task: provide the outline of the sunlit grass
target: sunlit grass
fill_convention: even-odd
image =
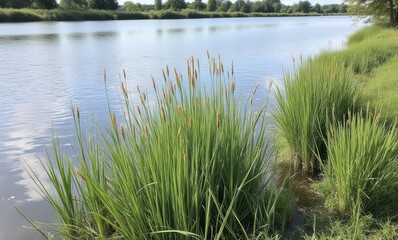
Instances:
[[[316,60],[309,60],[307,64],[301,67],[292,75],[286,74],[284,90],[277,90],[276,97],[277,106],[274,112],[274,120],[278,130],[278,136],[284,139],[291,154],[296,166],[301,169],[305,173],[313,173],[319,170],[318,161],[318,154],[324,156],[325,148],[326,127],[331,117],[334,110],[337,114],[333,116],[339,120],[350,110],[354,108],[355,98],[357,89],[352,80],[353,73],[343,68],[339,61],[330,61],[326,64],[319,62]]]
[[[199,62],[190,59],[187,70],[188,81],[184,82],[180,73],[171,74],[168,67],[164,72],[164,83],[160,84],[153,80],[153,86],[156,93],[156,106],[149,106],[147,93],[139,89],[141,104],[134,105],[124,82],[121,87],[125,102],[124,115],[120,120],[110,111],[110,126],[107,130],[97,129],[100,139],[84,134],[80,125],[80,113],[77,107],[73,108],[78,143],[74,147],[77,160],[76,166],[69,156],[63,155],[56,138],[45,169],[55,191],[46,190],[37,177],[33,176],[43,195],[59,215],[56,231],[61,237],[68,239],[80,238],[155,239],[263,239],[274,236],[283,231],[293,205],[293,197],[284,180],[278,178],[272,164],[271,138],[267,129],[265,115],[266,101],[259,112],[253,112],[250,101],[245,105],[235,91],[236,80],[233,72],[225,73],[221,62],[209,59],[211,85],[207,89],[198,78]]]
[[[388,209],[389,203],[397,209],[398,205],[393,203],[398,197],[398,137],[395,125],[388,127],[380,122],[380,114],[375,115],[369,112],[361,114],[355,114],[347,118],[346,122],[340,123],[330,129],[327,146],[328,152],[328,161],[326,165],[325,171],[327,178],[326,180],[332,191],[330,194],[330,202],[335,211],[344,215],[353,215],[359,207],[361,211],[370,211],[376,209],[388,212],[394,209]],[[382,206],[386,207],[384,210]]]

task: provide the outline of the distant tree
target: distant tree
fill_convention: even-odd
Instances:
[[[349,7],[349,11],[358,14],[365,16],[370,14],[376,18],[380,18],[389,17],[390,25],[394,27],[398,27],[398,0],[347,0]]]
[[[60,7],[66,9],[74,9],[83,8],[87,7],[87,2],[84,0],[61,0],[60,3]]]
[[[313,8],[313,11],[317,13],[321,13],[322,12],[321,9],[321,5],[318,3],[316,3]]]
[[[300,1],[298,5],[299,11],[299,12],[308,13],[310,12],[311,7],[311,3],[308,1]]]
[[[301,12],[301,8],[300,8],[299,4],[294,4],[290,7],[292,8],[292,12]]]
[[[144,10],[141,4],[139,3],[134,3],[130,1],[127,1],[123,4],[122,9],[127,12],[138,11],[142,11]]]
[[[276,12],[276,13],[281,11],[282,7],[282,4],[280,3],[274,3],[272,4],[273,8],[274,11],[272,12]]]
[[[323,6],[321,8],[323,13],[338,13],[339,9],[338,10],[339,5],[337,4],[329,4],[325,5],[321,5]]]
[[[119,5],[117,0],[104,0],[104,8],[102,9],[107,10],[114,10],[118,9]]]
[[[166,3],[166,8],[169,9],[175,10],[180,11],[178,10],[184,9],[188,6],[187,5],[185,1],[186,0],[168,0]]]
[[[232,6],[232,2],[228,0],[226,1],[222,0],[224,1],[221,1],[220,0],[219,5],[217,9],[218,12],[225,12],[229,11],[229,10],[231,7]]]
[[[232,4],[228,11],[231,12],[238,12],[245,8],[245,4],[246,4],[244,0],[236,0],[235,3]]]
[[[154,6],[155,10],[161,10],[162,8],[162,0],[155,0]]]
[[[344,4],[340,4],[338,11],[340,13],[347,13],[348,7],[348,5],[347,5],[343,3]]]
[[[11,8],[16,8],[18,9],[23,8],[27,8],[31,7],[32,3],[32,0],[0,0],[1,2],[1,4],[0,4],[2,7]]]
[[[192,4],[192,8],[196,10],[204,10],[205,6],[205,4],[201,1],[203,0],[195,0]]]
[[[92,9],[109,10],[114,10],[118,8],[118,4],[117,0],[88,0],[87,3],[88,8]]]
[[[251,7],[251,12],[258,12],[265,13],[266,11],[266,6],[265,2],[261,1],[257,1],[253,2],[253,3]]]
[[[57,7],[57,3],[56,0],[33,0],[31,6],[32,8],[43,9],[53,9]]]
[[[282,13],[287,13],[289,6],[285,5],[282,5],[282,7],[280,11]]]
[[[217,5],[217,4],[216,0],[208,0],[207,5],[207,10],[211,12],[216,11]]]
[[[278,3],[276,4],[281,4],[281,1],[279,0],[267,0],[272,4]]]

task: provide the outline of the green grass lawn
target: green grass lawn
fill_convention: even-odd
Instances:
[[[363,92],[366,99],[370,101],[375,105],[381,106],[380,107],[388,119],[393,119],[398,117],[398,55],[385,64],[378,68],[373,72],[369,78],[365,79],[364,83]],[[398,43],[398,37],[397,40]]]

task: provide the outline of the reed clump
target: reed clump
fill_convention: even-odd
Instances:
[[[351,71],[344,69],[339,61],[330,61],[327,65],[316,60],[309,59],[307,63],[295,71],[293,75],[285,74],[285,85],[283,90],[279,89],[276,92],[276,108],[273,112],[273,117],[277,130],[278,137],[282,139],[291,155],[292,160],[297,169],[301,169],[303,173],[316,174],[321,170],[318,161],[320,155],[324,160],[326,151],[325,141],[327,125],[332,118],[342,119],[345,113],[355,108],[355,101],[357,93],[357,88],[352,79],[353,75]]]
[[[153,80],[156,104],[150,104],[147,93],[138,88],[141,104],[133,105],[125,82],[121,87],[125,102],[124,114],[121,119],[110,111],[110,127],[105,130],[98,129],[99,138],[86,136],[81,129],[79,108],[73,108],[76,129],[77,143],[74,147],[77,161],[72,161],[71,157],[63,155],[55,137],[51,155],[45,168],[55,191],[48,191],[37,177],[33,176],[43,195],[60,216],[56,231],[65,238],[162,239],[241,239],[266,238],[283,231],[293,204],[293,197],[284,180],[278,178],[271,164],[272,149],[264,115],[266,102],[258,113],[253,112],[250,103],[244,105],[235,91],[235,76],[231,73],[226,74],[222,62],[208,58],[212,86],[205,88],[200,81],[199,63],[192,58],[187,63],[187,83],[175,70],[172,74],[168,67],[163,71],[164,83],[160,84]]]
[[[398,136],[395,124],[388,126],[382,122],[380,113],[374,114],[368,110],[364,113],[350,114],[345,121],[337,123],[328,130],[328,141],[327,145],[328,153],[328,161],[325,167],[326,181],[327,187],[331,190],[328,194],[328,203],[332,209],[342,215],[355,216],[357,211],[362,212],[371,212],[376,210],[377,214],[385,213],[396,214],[398,207],[396,200],[398,196]]]

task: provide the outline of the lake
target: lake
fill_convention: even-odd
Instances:
[[[0,24],[0,214],[0,239],[16,240],[21,239],[33,239],[37,234],[32,230],[26,228],[28,224],[12,205],[13,204],[26,214],[40,221],[50,222],[52,217],[57,218],[51,209],[34,189],[34,185],[26,171],[26,163],[40,176],[45,176],[39,160],[45,161],[46,150],[55,129],[66,152],[70,151],[69,137],[73,138],[73,121],[70,111],[71,101],[79,106],[84,123],[87,129],[94,120],[102,127],[107,121],[107,112],[103,76],[106,68],[110,103],[115,110],[120,109],[119,88],[123,69],[127,74],[127,84],[134,97],[138,101],[136,86],[150,90],[151,86],[151,76],[161,82],[161,69],[168,64],[184,74],[187,59],[191,56],[199,58],[203,67],[201,74],[202,81],[208,84],[207,61],[206,50],[214,57],[220,55],[224,65],[229,67],[233,61],[237,80],[237,90],[245,96],[259,82],[259,93],[254,101],[258,104],[263,103],[268,92],[268,83],[272,80],[277,86],[282,86],[283,69],[292,68],[292,59],[316,54],[323,50],[343,48],[349,34],[364,26],[362,22],[354,23],[349,16],[334,16],[332,17],[288,17],[170,20],[105,21],[97,22],[52,22]]]

